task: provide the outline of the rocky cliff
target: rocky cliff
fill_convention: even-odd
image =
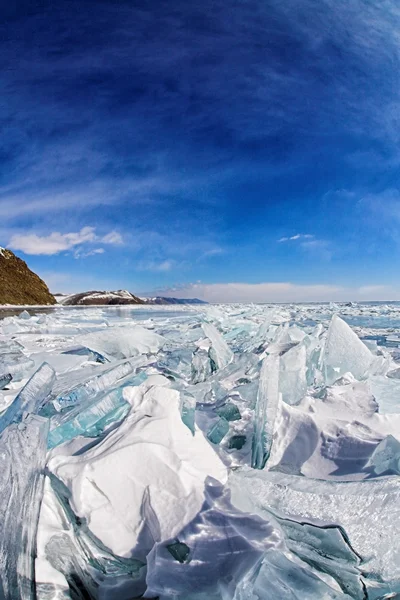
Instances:
[[[43,280],[29,269],[26,263],[9,250],[0,248],[0,304],[25,305],[51,305],[56,304],[56,301]]]

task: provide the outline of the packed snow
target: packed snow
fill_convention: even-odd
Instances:
[[[169,307],[59,307],[44,311],[26,310],[0,320],[0,591],[0,598],[15,600],[131,600],[139,598],[166,600],[379,600],[400,597],[400,304],[212,305]]]

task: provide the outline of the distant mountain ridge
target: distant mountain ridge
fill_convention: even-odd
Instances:
[[[118,290],[116,291],[90,291],[69,295],[56,294],[57,301],[64,306],[104,305],[136,305],[140,304],[145,305],[183,305],[208,304],[200,299],[183,299],[164,297],[159,296],[151,298],[141,298],[126,290]]]
[[[166,297],[158,296],[153,298],[144,298],[146,304],[160,305],[164,305],[166,304],[171,305],[175,304],[179,305],[192,304],[206,304],[208,303],[197,298],[191,298],[185,299],[170,297]]]
[[[121,305],[144,304],[142,299],[132,294],[126,290],[118,290],[116,291],[89,291],[66,296],[60,295],[56,296],[59,303],[65,306],[98,305]]]
[[[56,299],[50,292],[46,284],[38,275],[31,271],[25,262],[19,258],[10,250],[0,247],[0,305],[53,305],[57,303]]]

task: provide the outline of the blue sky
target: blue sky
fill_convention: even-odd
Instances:
[[[357,0],[253,0],[153,1],[43,0],[36,2],[2,3],[1,34],[0,243],[14,250],[58,292],[125,288],[135,293],[160,293],[183,296],[197,296],[213,301],[284,301],[356,299],[400,299],[400,8],[397,2]]]

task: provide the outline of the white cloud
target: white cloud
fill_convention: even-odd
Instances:
[[[303,234],[299,233],[289,237],[283,237],[278,240],[277,239],[278,243],[289,242],[287,241],[305,240],[314,238],[314,235],[310,234]]]
[[[109,233],[101,238],[101,242],[105,243],[106,244],[119,245],[123,244],[123,239],[121,235],[121,234],[114,230]]]
[[[54,255],[64,251],[69,251],[76,248],[75,254],[88,256],[92,254],[99,254],[105,252],[101,247],[85,253],[80,252],[80,247],[86,244],[102,242],[108,244],[118,245],[122,243],[122,237],[118,232],[113,231],[101,238],[96,233],[94,227],[84,227],[78,232],[72,232],[63,234],[59,232],[53,232],[46,236],[40,236],[36,234],[14,234],[8,243],[8,247],[14,250],[19,250],[30,255]]]
[[[84,258],[105,253],[105,249],[103,248],[96,248],[92,250],[85,252],[80,248],[78,248],[74,253],[74,257],[75,259]]]
[[[260,303],[279,302],[317,302],[361,300],[381,300],[400,299],[400,290],[385,286],[367,286],[356,288],[322,284],[302,285],[285,282],[268,282],[255,284],[241,283],[221,283],[207,284],[199,282],[157,291],[161,295],[169,295],[181,298],[189,298],[196,297],[212,303],[227,302],[247,303],[252,302]]]
[[[172,270],[172,269],[176,267],[176,262],[172,260],[165,260],[161,262],[153,261],[145,261],[141,262],[136,265],[136,269],[142,271],[164,272],[168,272]]]

